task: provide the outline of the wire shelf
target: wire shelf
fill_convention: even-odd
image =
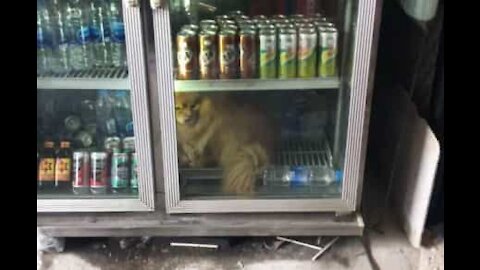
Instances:
[[[126,66],[121,68],[94,68],[86,70],[71,71],[64,73],[60,73],[48,72],[40,74],[37,74],[37,89],[86,89],[95,90],[99,89],[126,90],[130,89],[128,78],[128,70]]]

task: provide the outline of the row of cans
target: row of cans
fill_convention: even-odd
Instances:
[[[185,80],[200,79],[241,79],[258,78],[266,79],[275,78],[296,78],[331,77],[337,74],[337,59],[338,33],[335,25],[319,14],[309,17],[298,14],[287,17],[283,15],[276,15],[272,17],[258,15],[251,18],[245,15],[237,13],[217,16],[214,21],[208,19],[200,21],[199,25],[194,24],[184,25],[178,33],[176,38],[177,58],[177,78]]]
[[[81,194],[89,193],[98,194],[103,194],[110,190],[116,193],[121,193],[130,190],[134,191],[138,190],[138,162],[134,144],[134,137],[127,137],[122,140],[117,137],[110,137],[105,140],[105,151],[98,152],[78,151],[73,153],[73,189],[74,193]]]

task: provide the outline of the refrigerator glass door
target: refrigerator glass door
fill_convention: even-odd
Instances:
[[[354,141],[349,150],[347,139],[349,132],[356,132],[356,137],[362,138],[362,128],[348,126],[363,121],[364,111],[352,103],[366,104],[364,100],[353,97],[352,92],[366,93],[366,85],[355,89],[354,77],[356,58],[364,52],[354,50],[370,48],[374,12],[359,14],[359,9],[374,11],[375,1],[361,1],[361,8],[355,0],[336,1],[290,0],[221,1],[171,0],[166,5],[153,10],[162,123],[163,152],[167,212],[335,211],[350,211],[354,209],[358,181],[359,165],[346,163],[348,153],[354,157],[349,162],[358,162],[360,149],[352,149]],[[355,40],[360,31],[368,40]],[[370,55],[363,55],[363,61],[368,61]],[[357,28],[361,22],[368,28]],[[359,77],[365,82],[365,73]]]
[[[45,212],[62,211],[144,211],[153,209],[153,182],[150,146],[148,115],[144,63],[139,8],[130,6],[120,0],[37,0],[37,211]]]

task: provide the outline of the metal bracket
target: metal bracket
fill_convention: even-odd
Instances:
[[[138,7],[139,5],[139,0],[125,0],[125,2],[127,6],[127,7],[131,8],[134,7]]]
[[[164,2],[166,1],[163,0],[150,0],[150,5],[152,9],[156,9],[160,8],[164,6]]]

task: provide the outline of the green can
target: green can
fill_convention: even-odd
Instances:
[[[279,28],[279,53],[278,76],[280,78],[295,78],[297,74],[297,32],[295,28]]]
[[[331,77],[336,75],[337,71],[336,63],[337,59],[337,49],[338,33],[336,29],[332,27],[327,28],[319,28],[319,52],[320,50],[318,69],[318,73],[320,77]]]
[[[124,190],[128,187],[129,179],[129,162],[128,153],[116,152],[112,154],[111,169],[111,186],[114,192],[120,192]]]
[[[259,34],[259,75],[261,79],[276,78],[277,68],[277,38],[275,29],[261,28]]]
[[[305,28],[300,28],[299,32],[298,45],[298,78],[312,78],[316,76],[317,66],[317,33],[315,28],[307,27]]]
[[[138,163],[137,156],[136,152],[132,152],[134,153],[131,153],[130,172],[130,186],[132,190],[138,190]]]

